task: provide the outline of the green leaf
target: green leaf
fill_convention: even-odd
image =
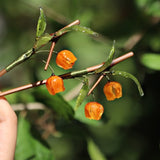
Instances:
[[[141,63],[145,66],[151,69],[156,70],[160,70],[160,54],[149,53],[145,53],[147,54],[142,55],[141,59]]]
[[[38,141],[35,139],[33,140],[35,149],[34,151],[36,156],[35,157],[33,160],[54,160],[55,159],[52,153],[48,148],[43,145]]]
[[[31,135],[30,128],[30,123],[26,120],[22,114],[20,114],[18,120],[18,135],[16,148],[15,155],[15,160],[24,160],[29,159],[38,160],[42,159],[49,160],[53,160],[53,155],[49,149],[45,146],[43,145]]]
[[[89,81],[87,77],[85,76],[83,83],[83,85],[81,89],[78,97],[76,103],[75,110],[77,110],[79,106],[80,106],[87,95],[87,94],[89,90]]]
[[[70,28],[74,31],[77,31],[89,34],[94,36],[98,36],[99,34],[96,32],[87,27],[82,26],[78,25],[74,26],[73,26]]]
[[[48,43],[52,38],[52,36],[47,33],[44,34],[44,35],[37,39],[37,41],[35,43],[34,48],[37,49]]]
[[[145,95],[144,94],[143,90],[142,89],[141,85],[137,79],[136,77],[129,73],[122,71],[115,71],[111,74],[114,75],[118,75],[123,77],[132,79],[136,84],[138,88],[140,95],[141,96]]]
[[[65,33],[72,31],[76,31],[81,32],[95,36],[98,36],[98,34],[99,33],[95,32],[89,28],[83,26],[75,25],[67,28],[65,28],[60,30],[55,33],[55,36],[60,36]]]
[[[160,17],[160,1],[155,1],[157,2],[154,2],[149,6],[147,12],[148,10],[148,14],[151,14],[149,15]]]
[[[88,152],[91,159],[92,160],[107,160],[107,159],[103,153],[102,153],[98,147],[94,142],[92,139],[88,138],[87,142],[88,144]]]
[[[73,118],[74,114],[74,112],[73,108],[69,105],[67,101],[66,102],[60,94],[53,95],[55,96],[49,94],[46,88],[38,87],[40,88],[37,88],[33,90],[33,94],[35,95],[35,99],[40,102],[41,102],[46,105],[46,106],[51,108],[60,116],[66,119],[70,119]]]
[[[19,116],[18,123],[18,133],[17,142],[15,154],[15,159],[18,160],[25,160],[33,156],[34,156],[34,152],[33,145],[33,140],[30,133],[30,124],[21,116]],[[32,146],[33,147],[29,147],[31,146]]]
[[[115,42],[114,40],[113,45],[109,54],[109,56],[107,60],[104,64],[103,66],[96,70],[95,69],[95,73],[99,73],[105,70],[105,68],[106,70],[108,66],[109,67],[113,59],[115,51]]]
[[[42,8],[40,8],[40,15],[38,20],[37,29],[36,36],[37,38],[41,36],[44,32],[46,28],[46,19]]]

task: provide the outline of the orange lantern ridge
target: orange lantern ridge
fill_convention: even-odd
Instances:
[[[71,69],[77,59],[74,55],[73,53],[68,50],[64,50],[60,51],[57,55],[56,60],[56,64],[60,67],[66,70],[69,69]]]
[[[54,76],[49,77],[46,82],[46,86],[48,90],[51,95],[55,95],[56,93],[63,92],[65,90],[63,80],[61,77],[53,75]]]
[[[120,83],[114,81],[110,82],[106,83],[106,84],[103,89],[105,95],[108,101],[111,101],[117,98],[123,97],[122,96],[122,87]]]
[[[97,120],[101,119],[101,117],[104,111],[104,109],[102,105],[96,102],[90,102],[86,104],[85,107],[85,114],[86,118],[93,119],[93,120]]]

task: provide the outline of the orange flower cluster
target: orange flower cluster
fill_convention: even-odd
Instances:
[[[107,99],[107,100],[111,101],[116,99],[117,98],[123,97],[122,96],[122,87],[120,83],[114,81],[110,82],[106,83],[106,84],[103,89],[105,95]],[[85,114],[86,118],[93,119],[93,120],[97,120],[101,119],[101,117],[104,111],[104,109],[102,105],[96,102],[90,102],[85,105]]]
[[[77,59],[72,52],[71,52],[67,50],[62,50],[57,54],[56,61],[57,65],[62,68],[66,70],[66,69],[71,69]],[[122,88],[120,83],[113,81],[111,82],[106,83],[103,89],[105,95],[107,99],[107,100],[111,101],[122,96]],[[85,105],[85,116],[90,119],[97,120],[101,119],[101,117],[104,111],[104,108],[100,103],[96,102],[90,102]],[[51,95],[55,95],[57,93],[62,92],[65,90],[63,80],[61,77],[54,75],[50,77],[49,77],[46,82],[46,86],[48,90]]]
[[[73,53],[68,50],[63,50],[61,51],[57,54],[56,61],[57,65],[62,68],[66,70],[67,69],[73,68],[72,67],[77,59],[74,55]],[[57,76],[54,75],[54,76],[49,77],[46,82],[46,86],[48,90],[51,95],[55,95],[56,93],[63,92],[65,90],[63,80],[61,77]]]

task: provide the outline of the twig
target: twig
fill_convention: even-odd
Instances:
[[[66,79],[74,78],[80,76],[90,73],[101,67],[104,63],[101,64],[87,68],[86,69],[77,71],[71,72],[65,74],[59,75],[61,78]],[[28,89],[35,87],[37,87],[41,85],[44,85],[46,82],[46,80],[41,80],[43,81],[37,81],[39,82],[29,84],[22,86],[6,91],[0,93],[0,97],[3,96],[4,96],[17,92]],[[108,67],[111,67],[118,63],[120,63],[120,62],[125,60],[133,56],[135,54],[132,52],[130,52],[117,58],[113,60],[110,66]]]
[[[7,73],[6,69],[2,69],[0,72],[0,77]]]
[[[110,66],[111,67],[121,62],[121,61],[125,61],[124,60],[129,58],[133,56],[135,54],[132,52],[128,52],[128,53],[121,56],[113,60]]]
[[[98,79],[96,82],[89,91],[88,93],[88,97],[90,95],[95,88],[100,82],[104,77],[104,74],[102,74]]]
[[[39,47],[38,46],[38,49],[36,48],[35,47],[35,46],[24,53],[17,59],[12,63],[5,68],[0,71],[0,77],[7,73],[7,72],[11,70],[18,65],[27,60],[34,54],[38,51],[39,48],[40,48],[44,46],[50,42],[56,42],[58,38],[65,34],[68,31],[64,31],[62,34],[61,31],[63,30],[74,25],[76,25],[80,24],[80,21],[78,20],[76,20],[74,21],[68,25],[66,26],[54,33],[50,34],[52,37],[47,41]]]
[[[55,46],[56,42],[52,42],[50,50],[46,64],[44,70],[46,71],[48,67],[50,60],[52,56],[53,50]]]
[[[37,87],[46,83],[46,80],[41,80],[43,81],[37,81],[39,82],[29,84],[22,86],[12,89],[11,89],[7,91],[2,92],[0,93],[0,97],[3,96],[4,96],[17,92],[21,91],[35,87]]]

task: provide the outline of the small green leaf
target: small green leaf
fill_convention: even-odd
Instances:
[[[118,75],[123,77],[132,79],[136,84],[138,88],[140,95],[141,96],[145,95],[144,94],[143,90],[142,89],[141,85],[137,79],[136,77],[129,73],[122,71],[115,71],[111,74],[114,75]]]
[[[52,36],[47,33],[44,34],[44,35],[37,39],[36,44],[35,42],[34,48],[37,49],[48,43],[52,38]]]
[[[141,63],[145,66],[151,69],[156,70],[160,70],[160,54],[149,53],[145,53],[147,54],[142,55],[141,59]]]
[[[89,81],[87,77],[85,77],[83,83],[83,85],[81,89],[78,97],[76,103],[75,110],[77,110],[79,106],[80,106],[87,95],[87,94],[89,90]]]
[[[115,42],[114,40],[113,45],[109,54],[109,56],[107,60],[104,64],[103,66],[96,70],[95,69],[95,73],[99,73],[103,71],[108,67],[109,67],[113,59],[115,51]]]
[[[42,8],[40,8],[40,15],[38,20],[37,29],[36,36],[37,38],[41,36],[44,32],[46,28],[46,19]]]
[[[87,142],[88,144],[88,152],[91,159],[92,160],[107,160],[107,159],[103,153],[102,153],[98,147],[94,142],[92,139],[88,138]]]
[[[65,28],[60,30],[55,33],[55,36],[60,36],[65,33],[72,31],[76,31],[86,33],[94,36],[98,36],[98,34],[99,33],[95,32],[89,28],[83,26],[75,25],[67,28]]]
[[[63,35],[63,34],[71,31],[70,26],[69,28],[65,28],[58,31],[53,35],[56,36],[58,36],[56,37]]]
[[[77,25],[76,26],[72,26],[71,28],[72,30],[81,32],[89,34],[94,36],[98,36],[99,34],[96,32],[95,32],[89,28],[83,26]]]

